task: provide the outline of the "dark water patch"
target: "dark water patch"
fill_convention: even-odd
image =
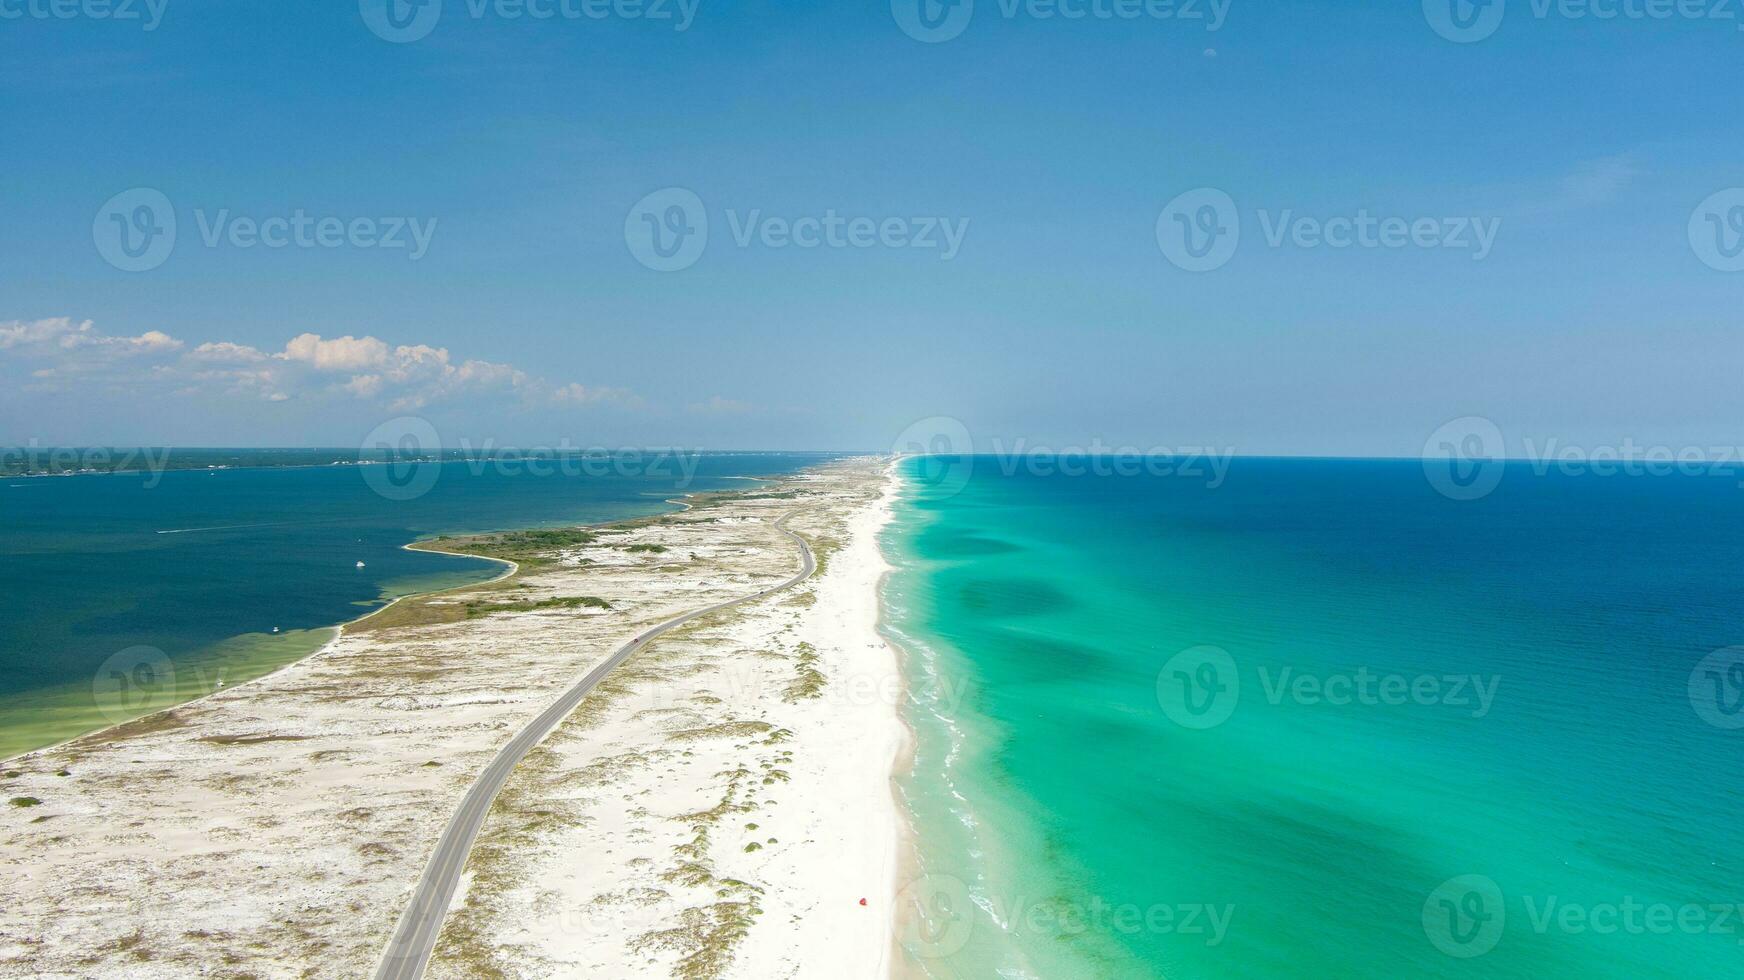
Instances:
[[[1011,618],[1056,615],[1072,608],[1077,603],[1068,593],[1043,579],[1002,577],[976,577],[958,586],[956,597],[959,612],[983,618]]]
[[[1023,551],[1022,547],[1008,540],[964,530],[957,530],[941,524],[932,526],[921,532],[915,543],[915,549],[918,555],[926,559],[943,560],[1000,555]]]
[[[1101,648],[1068,640],[1001,629],[970,630],[962,640],[977,652],[977,680],[990,688],[1010,689],[1024,685],[1042,685],[1044,689],[1036,694],[1043,698],[1058,697],[1062,689],[1123,672],[1117,657]],[[995,716],[1005,709],[994,708]]]

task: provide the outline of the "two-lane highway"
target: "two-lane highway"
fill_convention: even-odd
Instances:
[[[620,647],[611,657],[596,667],[533,720],[501,750],[467,792],[439,841],[387,948],[376,974],[377,980],[417,980],[423,974],[473,844],[495,798],[518,762],[568,716],[606,675],[656,637],[713,612],[760,599],[804,582],[816,569],[813,553],[803,539],[785,526],[791,512],[777,521],[776,526],[799,546],[803,566],[791,579],[753,594],[711,605],[663,622]]]

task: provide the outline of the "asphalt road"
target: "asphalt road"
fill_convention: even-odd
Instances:
[[[802,570],[786,581],[753,594],[708,606],[668,620],[634,638],[586,675],[517,734],[489,764],[468,791],[437,844],[375,974],[377,980],[416,980],[423,975],[470,851],[491,806],[516,764],[572,711],[606,675],[656,637],[713,612],[766,597],[803,582],[815,572],[815,558],[804,540],[784,526],[791,513],[780,518],[776,526],[800,546]]]

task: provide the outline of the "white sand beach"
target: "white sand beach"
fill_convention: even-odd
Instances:
[[[0,870],[10,887],[0,918],[0,976],[369,976],[437,839],[474,776],[532,717],[624,642],[674,615],[766,588],[794,574],[800,555],[774,525],[783,515],[818,555],[818,573],[797,587],[701,619],[660,638],[619,667],[514,771],[486,821],[439,939],[429,976],[888,977],[900,820],[889,777],[906,735],[895,709],[902,692],[894,652],[878,633],[879,529],[888,518],[890,489],[883,460],[833,463],[755,491],[698,497],[695,509],[575,537],[490,536],[481,544],[521,559],[520,572],[501,582],[411,600],[349,627],[318,654],[256,681],[5,764],[7,795],[41,801],[0,813]]]

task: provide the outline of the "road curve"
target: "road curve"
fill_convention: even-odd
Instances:
[[[791,512],[776,522],[776,527],[800,546],[802,570],[786,581],[753,594],[711,605],[666,621],[632,639],[585,676],[518,733],[489,764],[467,792],[440,839],[400,919],[375,975],[378,980],[416,980],[423,975],[471,848],[491,806],[516,764],[572,711],[608,673],[656,637],[713,612],[766,597],[799,584],[815,573],[816,563],[810,548],[800,536],[784,527]]]

